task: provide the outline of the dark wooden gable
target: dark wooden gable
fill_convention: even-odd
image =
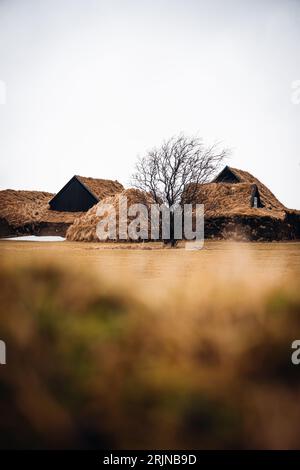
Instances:
[[[96,204],[99,200],[75,175],[49,202],[50,208],[52,210],[58,211],[73,212],[77,212],[86,211]]]
[[[227,165],[219,174],[214,180],[214,182],[219,183],[238,183],[241,181],[240,180],[231,170]]]

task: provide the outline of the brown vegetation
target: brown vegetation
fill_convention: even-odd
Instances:
[[[82,183],[100,200],[106,197],[111,196],[124,190],[123,185],[116,180],[115,181],[104,179],[98,179],[89,177],[85,177],[76,175],[77,179]]]
[[[83,214],[82,212],[71,212],[50,210],[49,201],[53,198],[53,194],[46,192],[17,190],[8,190],[0,191],[0,236],[14,236],[27,234],[42,235],[53,235],[55,234],[65,236],[67,229],[74,221],[77,218]],[[99,199],[105,198],[123,190],[124,189],[120,182],[101,179],[89,178],[78,176],[77,178]]]
[[[223,171],[224,171],[228,168],[232,174],[236,177],[239,183],[245,183],[254,184],[257,186],[263,204],[266,209],[285,210],[286,208],[264,184],[255,177],[248,172],[227,166]],[[222,173],[222,171],[215,179],[214,181],[218,181],[218,179]]]
[[[128,206],[129,207],[133,204],[144,204],[150,211],[150,205],[155,202],[150,195],[137,189],[132,188],[122,191],[122,192],[111,197],[106,198],[93,207],[86,213],[75,219],[73,224],[69,228],[67,232],[67,239],[73,241],[99,241],[96,232],[96,228],[99,221],[110,215],[106,211],[102,218],[97,215],[97,210],[107,204],[111,204],[115,211],[116,215],[117,236],[115,240],[119,240],[118,234],[119,232],[119,208],[120,198],[126,197]],[[127,227],[134,217],[128,216],[127,219]],[[151,229],[149,221],[147,221],[148,225],[148,232]],[[127,241],[132,241],[129,237]],[[150,232],[149,237],[150,239]]]
[[[18,190],[8,190],[0,191],[0,236],[10,236],[28,234],[39,234],[44,231],[47,234],[55,234],[64,235],[68,226],[73,223],[74,219],[82,213],[66,212],[59,212],[50,210],[48,203],[53,194],[47,192]]]
[[[17,191],[8,189],[0,192],[0,217],[6,219],[9,224],[15,227],[30,223],[34,221],[39,220],[41,216],[47,208],[48,202],[53,195],[51,193],[36,191]]]
[[[288,209],[279,201],[269,189],[250,173],[227,166],[222,171],[211,183],[198,185],[193,184],[188,185],[183,195],[182,203],[193,203],[204,204],[205,220],[205,238],[228,239],[247,241],[260,240],[258,241],[287,240],[300,239],[300,212]],[[253,196],[258,195],[259,207],[253,207]]]
[[[169,272],[170,283],[159,282],[155,291],[144,282],[141,289],[137,288],[138,279],[119,269],[112,280],[108,275],[106,263],[97,263],[97,274],[88,265],[86,270],[79,270],[69,257],[68,268],[55,264],[2,264],[0,271],[1,337],[7,344],[8,366],[1,366],[0,385],[0,444],[2,448],[109,448],[122,449],[257,448],[299,448],[300,420],[300,382],[299,367],[291,363],[291,344],[300,328],[299,318],[300,300],[296,274],[283,278],[275,255],[276,270],[270,261],[264,264],[260,273],[253,269],[250,254],[244,249],[236,252],[230,244],[229,263],[218,258],[212,263],[212,252],[203,252],[208,262],[204,271],[200,257],[192,272],[188,258],[184,264],[168,250],[161,253],[172,257],[173,272]],[[185,267],[187,277],[176,283],[176,275]],[[129,264],[137,257],[132,251]],[[143,258],[152,252],[142,252]],[[217,249],[215,256],[221,256]]]
[[[251,200],[254,188],[252,183],[206,183],[208,184],[198,185],[197,191],[194,195],[193,203],[204,204],[205,215],[210,216],[221,216],[242,215],[267,216],[283,219],[285,215],[285,208],[278,202],[272,200],[263,207],[255,208],[251,207]],[[191,202],[189,196],[189,188],[183,202]],[[262,203],[266,203],[264,197],[262,196]]]
[[[271,191],[256,178],[247,172],[229,167],[225,167],[212,183],[196,184],[192,183],[187,185],[182,197],[182,203],[195,203],[204,204],[205,214],[205,238],[245,240],[292,240],[300,238],[300,212],[288,209],[278,201]],[[52,198],[53,194],[45,192],[33,191],[18,191],[10,190],[0,191],[0,236],[14,236],[26,234],[43,235],[60,235],[65,236],[68,229],[68,240],[79,241],[98,241],[96,233],[96,226],[100,219],[96,215],[97,208],[111,202],[115,208],[118,222],[118,213],[120,196],[126,196],[128,200],[128,206],[135,203],[145,203],[148,208],[155,200],[146,192],[135,189],[124,190],[123,186],[116,181],[88,178],[78,176],[77,178],[93,192],[101,201],[87,212],[64,212],[50,210],[48,202]],[[253,207],[253,193],[258,190],[260,204],[258,208]],[[132,217],[128,217],[127,223],[131,223]]]

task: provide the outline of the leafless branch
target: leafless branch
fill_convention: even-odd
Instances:
[[[185,202],[193,202],[197,191],[198,185],[208,182],[213,176],[229,153],[228,149],[221,149],[218,143],[208,147],[204,146],[202,140],[197,137],[190,137],[180,134],[179,136],[175,136],[164,142],[160,147],[152,149],[144,157],[140,158],[136,164],[135,172],[132,176],[132,185],[143,191],[149,192],[157,203],[164,203],[169,207],[177,205],[181,203],[183,194],[187,192],[189,201],[185,200]]]

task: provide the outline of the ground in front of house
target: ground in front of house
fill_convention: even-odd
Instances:
[[[2,240],[0,244],[0,337],[7,345],[7,365],[1,366],[0,383],[1,403],[0,448],[119,448],[128,449],[149,448],[166,449],[213,448],[299,448],[300,422],[300,367],[292,363],[292,341],[299,339],[300,325],[300,243],[259,243],[205,242],[203,250],[166,249],[159,243],[136,244],[20,241]]]

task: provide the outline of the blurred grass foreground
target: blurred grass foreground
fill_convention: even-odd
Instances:
[[[89,270],[69,262],[67,266],[53,261],[48,263],[29,262],[21,264],[2,262],[0,273],[0,295],[1,299],[0,336],[7,345],[7,364],[0,367],[0,448],[114,448],[125,449],[148,448],[199,448],[298,448],[300,441],[300,368],[291,363],[291,342],[300,336],[300,292],[296,276],[270,280],[267,273],[256,279],[246,270],[233,278],[202,271],[176,286],[146,293],[128,275],[111,280],[103,271]]]

